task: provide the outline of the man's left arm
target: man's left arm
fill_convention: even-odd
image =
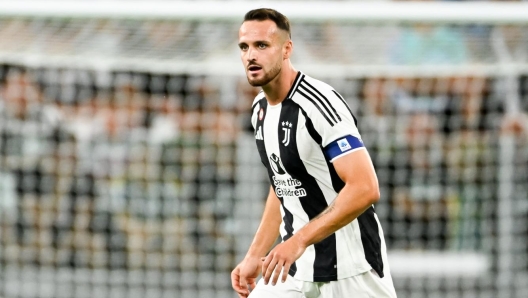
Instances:
[[[291,265],[300,257],[307,247],[323,240],[358,217],[373,204],[379,200],[380,195],[377,177],[370,157],[367,150],[363,148],[349,153],[334,160],[333,164],[338,175],[346,183],[336,198],[322,213],[308,223],[288,240],[276,246],[267,256],[263,264],[263,280],[267,285],[273,273],[272,285],[276,284],[282,270],[282,282],[285,281]]]

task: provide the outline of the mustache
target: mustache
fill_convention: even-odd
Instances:
[[[250,62],[247,66],[248,69],[253,66],[261,67],[262,69],[262,66],[256,63],[252,62]]]

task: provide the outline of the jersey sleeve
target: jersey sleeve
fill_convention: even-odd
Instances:
[[[311,118],[314,128],[321,138],[321,145],[327,159],[332,162],[339,158],[356,150],[365,148],[358,129],[356,125],[356,121],[348,105],[338,92],[334,90],[330,90],[326,92],[322,91],[318,94],[314,92],[317,96],[319,100],[314,100],[312,105],[310,118]]]

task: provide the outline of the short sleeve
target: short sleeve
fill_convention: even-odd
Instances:
[[[322,147],[325,155],[328,160],[332,162],[338,158],[359,149],[363,149],[364,145],[360,134],[356,125],[356,120],[343,97],[329,86],[323,83],[319,86],[315,84],[304,86],[300,90],[310,103],[307,107],[309,111],[309,116],[315,130],[320,137]]]

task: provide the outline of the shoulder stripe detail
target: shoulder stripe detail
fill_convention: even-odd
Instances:
[[[297,93],[301,94],[304,97],[314,105],[319,111],[331,126],[334,126],[334,124],[323,111],[319,105],[311,98],[306,94],[300,90],[297,90]]]
[[[320,97],[319,97],[310,90],[305,86],[301,84],[300,88],[299,88],[311,95],[311,100],[325,116],[325,118],[327,113],[330,117],[331,117],[333,122],[337,123],[338,122],[334,116],[330,111],[327,106],[323,103]],[[299,93],[303,94],[307,99],[308,97],[305,93],[301,93],[300,89]],[[326,114],[322,112],[321,106],[326,112]],[[317,101],[318,104],[314,103]],[[331,123],[332,125],[333,127],[333,123]]]
[[[350,107],[345,100],[339,93],[334,90],[331,91],[341,100],[348,110],[353,118],[356,126],[357,126],[357,120],[352,111]]]
[[[304,79],[301,83],[306,87],[308,87],[312,89],[313,91],[317,93],[319,97],[322,104],[325,105],[326,102],[326,104],[325,108],[331,115],[333,114],[329,111],[328,106],[332,111],[333,113],[339,121],[335,121],[338,122],[339,122],[342,120],[340,116],[330,102],[327,97],[323,95],[320,91],[305,80]],[[324,103],[323,101],[324,99]]]
[[[285,98],[286,99],[288,99],[292,97],[296,91],[300,82],[303,81],[303,80],[305,76],[299,71],[288,93]]]

